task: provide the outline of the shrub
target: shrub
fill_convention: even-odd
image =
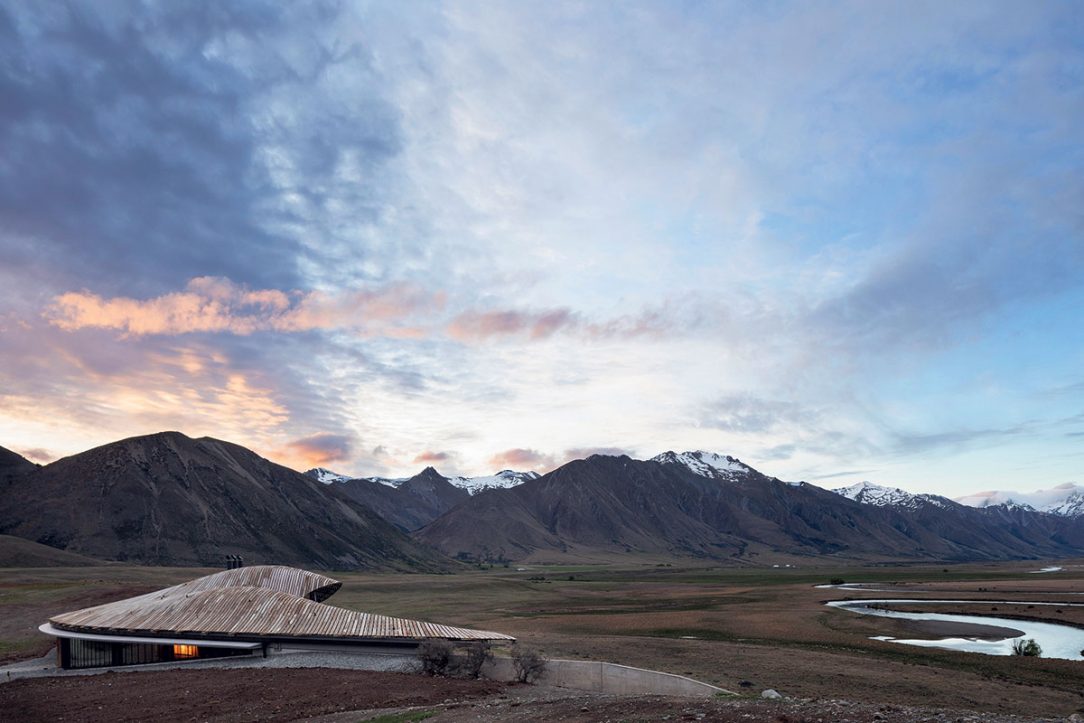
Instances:
[[[490,643],[486,641],[478,641],[465,646],[463,655],[455,659],[454,670],[455,676],[476,679],[480,677],[482,667],[493,657]]]
[[[463,646],[461,654],[452,643],[442,640],[424,641],[418,648],[417,657],[422,673],[432,676],[443,676],[476,679],[480,677],[482,667],[493,657],[490,642],[480,641]]]
[[[441,640],[425,641],[419,645],[417,653],[424,674],[432,676],[447,676],[452,660],[452,646],[449,642]]]
[[[516,646],[511,653],[511,657],[516,680],[522,683],[531,683],[545,671],[546,662],[539,652],[531,648]]]
[[[1033,639],[1027,639],[1019,638],[1013,641],[1012,647],[1013,655],[1018,656],[1037,657],[1041,657],[1042,653],[1040,645]]]

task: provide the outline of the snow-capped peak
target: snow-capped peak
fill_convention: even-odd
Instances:
[[[514,487],[539,477],[539,473],[533,471],[521,472],[510,470],[503,470],[493,475],[474,477],[455,477],[449,478],[450,483],[466,490],[472,495],[488,489],[504,489]]]
[[[352,479],[350,476],[337,473],[325,468],[318,467],[306,471],[304,474],[315,479],[320,482],[326,484],[331,484],[337,482],[343,482]]]
[[[1016,508],[1039,511],[1069,517],[1084,516],[1084,485],[1072,483],[1065,483],[1046,490],[1039,490],[1029,493],[1023,493],[1008,491],[986,491],[958,498],[955,501],[968,506],[982,508],[1002,505],[1011,509]]]
[[[374,477],[364,478],[371,482],[372,482],[395,488],[397,488],[411,478],[407,477],[397,478]]]
[[[914,508],[926,504],[933,504],[940,507],[947,507],[951,502],[945,498],[928,494],[914,494],[901,489],[874,484],[866,481],[846,487],[831,490],[836,493],[860,503],[881,507],[901,507]]]
[[[679,453],[668,451],[655,457],[650,460],[663,464],[678,464],[684,466],[697,475],[711,479],[732,480],[754,470],[733,457],[704,451],[690,451]]]

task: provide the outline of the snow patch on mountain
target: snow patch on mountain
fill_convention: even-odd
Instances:
[[[1024,493],[1009,491],[985,491],[957,498],[956,502],[967,506],[981,508],[1003,505],[1011,508],[1029,509],[1069,517],[1077,517],[1084,516],[1084,485],[1072,483],[1064,483],[1050,489]]]
[[[411,478],[357,477],[342,474],[320,467],[308,470],[304,474],[317,480],[325,484],[344,483],[354,480],[363,480],[397,488]]]
[[[860,503],[881,507],[901,507],[914,509],[929,504],[944,508],[949,506],[953,503],[946,498],[929,494],[914,494],[901,489],[874,484],[867,481],[863,481],[847,487],[832,489],[835,493]]]
[[[723,455],[702,451],[690,451],[679,453],[668,451],[652,458],[652,461],[662,464],[678,464],[684,466],[697,475],[711,479],[732,480],[742,477],[754,470],[737,459],[728,455]]]
[[[493,475],[474,477],[454,477],[448,478],[451,484],[466,490],[472,495],[491,489],[505,489],[517,486],[523,483],[540,477],[539,473],[533,471],[521,472],[510,470],[503,470]]]
[[[344,482],[352,478],[350,476],[337,473],[325,468],[318,467],[308,470],[304,474],[315,479],[320,482],[326,484],[330,484],[338,482]]]
[[[395,488],[397,488],[410,479],[409,477],[395,478],[373,477],[367,477],[366,480]]]
[[[490,489],[506,489],[540,477],[538,473],[533,471],[521,472],[510,470],[504,470],[492,475],[473,477],[466,477],[460,476],[446,477],[438,472],[436,474],[445,479],[454,486],[464,489],[472,495]],[[408,477],[398,478],[375,477],[357,478],[395,488],[399,487],[412,478]],[[337,482],[344,482],[352,479],[339,475],[336,479],[334,473],[329,473],[327,479],[320,479],[326,483]]]

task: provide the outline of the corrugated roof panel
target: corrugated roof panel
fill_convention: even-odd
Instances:
[[[307,571],[275,566],[263,566],[225,571],[150,594],[55,616],[50,621],[55,628],[87,632],[121,632],[129,634],[186,634],[212,637],[216,635],[251,637],[310,637],[337,639],[383,639],[416,640],[443,638],[454,640],[515,640],[506,635],[348,610],[307,599],[312,593],[340,587],[340,582]]]

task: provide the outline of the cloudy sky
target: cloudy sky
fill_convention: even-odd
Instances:
[[[768,474],[831,486],[865,480],[954,495],[990,488],[1033,489],[1084,480],[1084,18],[1074,2],[604,3],[95,2],[0,5],[0,443],[42,462],[127,436],[169,429],[230,439],[301,470],[317,464],[355,474],[406,474],[432,463],[445,473],[484,474],[505,467],[542,470],[595,451],[650,456],[669,449],[708,449],[737,456]]]

